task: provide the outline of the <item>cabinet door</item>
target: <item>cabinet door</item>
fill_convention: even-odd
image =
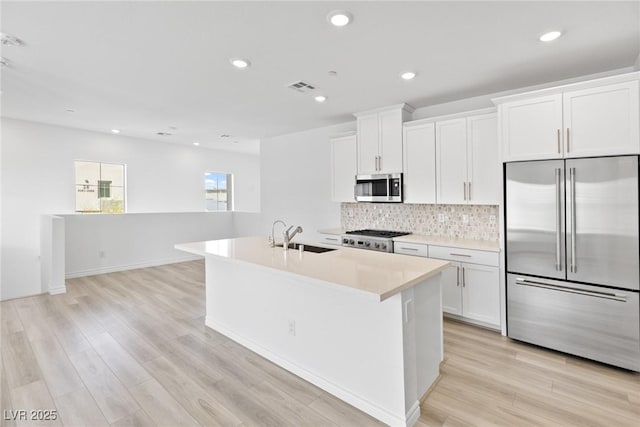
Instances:
[[[638,81],[635,81],[564,93],[563,102],[565,133],[564,132],[566,157],[580,157],[600,155],[640,154],[640,140],[639,131],[640,125]]]
[[[443,312],[458,315],[462,315],[462,306],[461,283],[460,279],[461,271],[461,264],[452,262],[450,266],[442,272],[441,278],[442,298],[442,306]]]
[[[436,123],[436,159],[437,181],[437,203],[442,204],[466,204],[467,160],[467,149],[466,118],[461,118]]]
[[[377,113],[359,117],[357,119],[357,170],[358,174],[373,174],[378,173],[377,166],[377,157],[379,154],[379,147],[378,149],[379,139],[378,114]]]
[[[467,117],[467,172],[469,185],[467,199],[470,204],[488,204],[497,205],[500,200],[500,172],[501,164],[498,151],[498,139],[497,116],[496,113]]]
[[[501,123],[501,131],[503,146],[503,161],[549,159],[563,157],[562,136],[563,123],[562,118],[562,95],[558,94],[530,99],[511,102],[500,105]]]
[[[351,136],[331,139],[332,161],[332,200],[336,202],[355,202],[354,192],[356,169],[356,135]]]
[[[499,277],[498,268],[480,265],[462,263],[462,296],[463,306],[462,315],[467,318],[498,326],[500,325],[500,308]]]
[[[381,112],[378,115],[380,130],[380,135],[379,152],[380,158],[379,171],[383,173],[397,173],[402,172],[403,163],[402,146],[402,110],[396,110]]]
[[[435,123],[424,124],[426,125],[413,126],[404,128],[403,146],[404,170],[403,183],[404,184],[403,193],[405,203],[416,203],[435,204],[436,202],[435,130]]]

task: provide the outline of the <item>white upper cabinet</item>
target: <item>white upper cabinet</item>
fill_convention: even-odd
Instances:
[[[403,164],[402,145],[402,123],[409,118],[413,108],[405,104],[355,114],[357,121],[357,174],[402,173]]]
[[[441,204],[467,204],[467,188],[468,184],[467,175],[467,127],[465,118],[461,118],[436,122],[436,136],[437,202]]]
[[[417,125],[405,125],[403,133],[403,155],[404,159],[403,164],[404,173],[403,178],[403,195],[405,203],[413,203],[436,204],[436,170],[435,127],[435,123],[428,123]]]
[[[499,155],[498,132],[497,115],[493,113],[467,117],[467,153],[468,203],[473,204],[498,204],[501,196],[501,164]]]
[[[356,135],[354,134],[330,139],[332,158],[332,201],[339,202],[355,202],[354,191],[356,171]]]
[[[639,92],[638,81],[624,83],[568,92],[563,95],[564,131],[566,157],[579,157],[615,154],[635,154],[639,152],[640,137],[639,132]]]
[[[503,160],[513,161],[518,160],[563,158],[561,137],[562,121],[562,95],[551,95],[537,98],[510,102],[500,106],[502,126]]]
[[[435,122],[436,139],[437,204],[498,204],[500,197],[500,166],[497,129],[497,119],[495,113],[487,113]]]
[[[494,100],[499,106],[502,144],[502,161],[508,161],[632,154],[640,153],[639,72],[627,74],[537,91],[533,93],[516,95]]]

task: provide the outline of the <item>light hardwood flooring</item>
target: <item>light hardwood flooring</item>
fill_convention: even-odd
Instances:
[[[57,410],[59,418],[41,425],[88,426],[206,425],[214,426],[377,426],[381,423],[204,326],[204,262],[191,262],[69,280],[66,295],[44,295],[0,303],[1,325],[0,395],[2,426],[36,424],[10,420],[10,410],[27,409]],[[513,341],[494,332],[448,320],[445,324],[445,357],[441,379],[422,405],[422,415],[416,426],[640,426],[640,375]]]

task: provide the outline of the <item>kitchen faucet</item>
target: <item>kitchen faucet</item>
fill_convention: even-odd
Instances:
[[[276,245],[276,243],[274,233],[274,229],[276,224],[279,223],[283,225],[285,227],[287,226],[285,222],[281,220],[277,220],[273,222],[272,226],[271,239],[270,238],[271,247],[275,247]]]
[[[304,232],[301,226],[297,226],[291,234],[289,233],[290,231],[294,226],[290,226],[287,230],[284,231],[283,236],[283,247],[286,251],[287,250],[290,242],[296,234]]]

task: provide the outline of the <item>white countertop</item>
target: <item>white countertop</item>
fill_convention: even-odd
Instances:
[[[323,253],[299,252],[295,250],[284,251],[281,247],[271,248],[266,238],[260,236],[176,244],[176,249],[202,256],[215,256],[238,262],[249,263],[289,273],[311,279],[339,285],[368,294],[377,300],[382,301],[438,273],[447,267],[448,261],[416,257],[341,247],[333,251]]]
[[[500,252],[499,242],[495,241],[458,239],[453,239],[441,236],[433,236],[425,235],[409,234],[409,235],[393,238],[393,242],[402,242],[422,244],[436,246],[443,246],[495,252]]]
[[[457,239],[441,236],[422,235],[414,234],[409,234],[409,235],[393,238],[393,241],[402,242],[422,244],[428,245],[443,246],[495,252],[500,252],[499,242],[495,241],[459,239]],[[346,233],[347,230],[343,228],[329,228],[316,230],[321,234],[341,235]]]

